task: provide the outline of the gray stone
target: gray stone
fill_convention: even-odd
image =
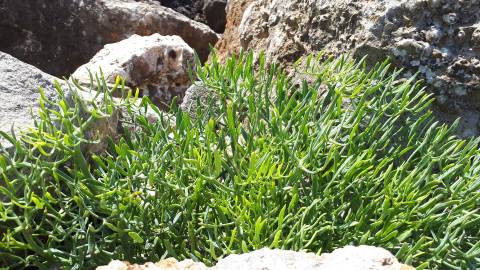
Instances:
[[[10,135],[12,130],[17,138],[24,132],[34,126],[34,121],[38,119],[39,103],[40,97],[39,86],[43,89],[47,100],[54,101],[59,99],[58,93],[55,89],[55,80],[64,91],[66,101],[72,106],[74,98],[73,92],[68,91],[69,88],[66,82],[48,74],[5,53],[0,52],[0,130]],[[91,154],[103,151],[107,145],[107,137],[115,138],[118,134],[120,122],[121,113],[120,109],[116,109],[109,117],[105,117],[97,120],[85,131],[85,138],[89,140],[98,141],[98,143],[92,144],[84,144],[82,147],[85,153]],[[81,91],[77,91],[78,96],[85,102],[86,110],[82,113],[82,117],[86,118],[90,116],[90,110],[95,102],[98,106],[103,100],[101,96],[95,97],[94,92]],[[13,145],[1,136],[0,139],[1,148],[10,150]],[[48,108],[55,109],[47,104],[45,104]]]
[[[213,91],[209,89],[205,86],[200,84],[199,81],[188,88],[181,104],[180,109],[188,113],[191,117],[195,117],[197,109],[197,103],[203,108],[217,108],[219,104],[219,99],[217,95]],[[211,103],[214,106],[210,106]]]
[[[202,60],[206,60],[209,53],[209,44],[214,45],[218,39],[218,35],[206,25],[192,20],[183,15],[163,6],[157,1],[111,0],[72,0],[34,1],[0,0],[0,51],[6,52],[23,61],[33,65],[50,74],[57,76],[68,76],[77,68],[88,61],[106,44],[118,42],[135,34],[146,36],[156,33],[163,35],[177,35],[183,38],[199,55]]]
[[[28,64],[22,62],[8,54],[0,52],[0,131],[10,133],[11,129],[16,133],[33,125],[34,118],[39,108],[39,100],[40,96],[39,87],[43,88],[47,99],[54,100],[57,96],[54,84],[54,80],[60,80]],[[0,136],[0,144],[6,147],[11,145]]]

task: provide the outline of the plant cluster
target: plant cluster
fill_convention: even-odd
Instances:
[[[206,106],[199,106],[192,117],[172,104],[170,112],[159,112],[145,97],[139,107],[129,97],[118,102],[110,97],[111,92],[122,90],[121,83],[108,90],[102,78],[97,83],[104,101],[102,106],[86,107],[80,97],[69,103],[59,87],[60,101],[42,107],[36,128],[18,138],[2,133],[14,146],[14,151],[0,153],[0,266],[18,268],[33,266],[40,268],[88,269],[115,259],[134,261],[156,261],[165,257],[190,258],[212,264],[225,254],[246,252],[264,247],[309,251],[323,253],[350,244],[367,244],[387,248],[401,261],[421,269],[475,269],[480,266],[480,166],[479,139],[461,140],[453,135],[454,128],[438,124],[428,109],[432,100],[414,80],[400,80],[398,71],[392,71],[387,61],[367,70],[362,61],[356,62],[346,58],[307,57],[300,72],[311,79],[294,85],[276,65],[267,67],[261,55],[255,69],[252,53],[230,58],[224,65],[215,60],[195,71],[201,85],[214,93]],[[119,140],[111,140],[103,153],[91,154],[82,151],[82,145],[97,143],[85,137],[85,132],[94,121],[111,115],[116,108],[122,108],[124,132]],[[147,109],[155,111],[159,120],[151,124],[146,114]],[[41,104],[49,102],[42,97]]]

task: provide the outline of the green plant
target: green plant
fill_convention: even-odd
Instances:
[[[114,258],[133,261],[158,260],[165,257],[192,258],[211,264],[225,254],[245,252],[264,247],[326,252],[348,244],[369,244],[387,248],[401,260],[423,269],[476,269],[480,264],[480,221],[479,140],[460,140],[453,135],[454,128],[437,124],[428,109],[431,99],[414,80],[398,80],[399,72],[390,70],[388,63],[382,63],[367,71],[361,62],[354,62],[345,57],[322,60],[322,56],[306,58],[302,71],[314,81],[294,86],[276,66],[267,67],[261,55],[256,71],[252,53],[228,59],[223,66],[213,57],[212,63],[196,69],[196,74],[202,85],[215,92],[218,99],[211,99],[208,106],[198,108],[193,118],[173,105],[169,114],[160,112],[145,99],[141,108],[127,100],[115,105],[102,83],[107,105],[90,114],[90,120],[108,116],[116,106],[123,107],[128,116],[124,118],[125,132],[118,141],[110,141],[110,146],[104,153],[90,156],[80,150],[85,141],[83,127],[87,122],[79,111],[81,100],[77,99],[73,107],[59,101],[60,113],[44,108],[36,129],[19,139],[8,136],[17,149],[14,154],[0,154],[0,197],[3,203],[0,207],[0,265],[21,267],[28,265],[43,267],[55,265],[76,269],[90,268]],[[145,113],[147,107],[155,111],[160,120],[150,124]]]

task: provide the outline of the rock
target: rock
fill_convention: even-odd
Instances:
[[[40,96],[39,87],[43,88],[47,98],[53,100],[58,96],[54,84],[54,80],[60,80],[32,66],[22,62],[8,54],[0,52],[0,131],[10,133],[12,127],[17,136],[19,131],[27,128],[33,125],[35,116],[39,107],[39,100]],[[0,136],[0,144],[5,147],[9,147],[11,145]]]
[[[142,265],[135,264],[131,264],[127,262],[124,262],[116,260],[112,261],[106,266],[101,266],[96,268],[96,270],[206,270],[207,268],[203,263],[195,262],[191,260],[186,260],[179,262],[173,258],[169,258],[161,261],[155,264],[153,263],[146,263]]]
[[[48,74],[5,53],[0,52],[0,105],[0,130],[10,135],[12,127],[18,139],[21,131],[26,131],[29,127],[33,127],[34,123],[38,116],[40,94],[39,87],[43,88],[46,98],[51,101],[55,101],[59,98],[58,93],[55,89],[55,80],[65,92],[66,101],[73,105],[73,96],[72,92],[68,91],[68,86],[66,82]],[[94,122],[85,132],[85,138],[89,140],[98,140],[97,144],[84,144],[82,147],[85,153],[89,154],[103,151],[107,145],[107,137],[115,138],[118,134],[117,130],[119,129],[121,112],[118,108],[108,117],[101,118]],[[89,110],[94,101],[97,105],[104,101],[100,97],[96,97],[93,93],[85,91],[78,91],[77,93],[85,102],[87,110],[82,113],[82,117],[86,118],[90,116]],[[0,143],[3,148],[10,149],[12,144],[0,136]]]
[[[135,34],[146,36],[156,33],[163,35],[178,35],[197,52],[202,60],[206,60],[210,51],[209,44],[214,45],[218,39],[218,35],[206,25],[192,20],[166,7],[161,6],[159,2],[153,1],[117,0],[97,0],[93,1],[77,0],[39,1],[2,0],[0,6],[0,33],[2,37],[9,37],[0,39],[0,50],[6,52],[23,61],[33,65],[50,74],[57,76],[68,76],[77,68],[88,61],[106,44],[118,42]]]
[[[205,17],[208,25],[217,33],[223,33],[225,29],[226,21],[226,8],[227,0],[204,0],[203,11]]]
[[[259,250],[239,255],[230,255],[223,259],[220,259],[216,265],[211,269],[216,270],[236,269],[249,270],[254,270],[271,269],[280,270],[321,269],[319,268],[323,263],[323,259],[313,253],[298,252],[285,250],[279,250],[277,249],[273,250],[264,248]]]
[[[113,261],[107,266],[97,267],[97,270],[137,270],[150,269],[154,270],[173,269],[190,269],[201,270],[205,269],[216,270],[305,270],[414,270],[414,268],[400,263],[397,260],[390,252],[382,248],[367,246],[346,246],[346,247],[338,249],[331,253],[327,253],[320,256],[310,253],[264,248],[259,250],[239,255],[230,255],[225,258],[219,260],[217,264],[210,268],[206,268],[205,265],[188,260],[178,262],[174,259],[170,259],[164,260],[156,264],[151,263],[147,263],[143,265],[131,265],[125,262]]]
[[[242,19],[245,10],[249,5],[249,4],[257,0],[228,0],[226,8],[226,14],[227,14],[225,30],[222,36],[215,46],[216,52],[219,60],[224,60],[233,53],[238,53],[241,47],[240,43],[240,39],[238,29]]]
[[[273,269],[292,270],[296,269],[323,270],[334,270],[338,269],[347,270],[400,270],[402,266],[391,253],[381,248],[366,246],[362,246],[356,247],[348,246],[337,250],[330,254],[325,254],[318,256],[312,253],[296,252],[292,251],[263,249],[240,255],[231,255],[219,261],[212,269],[217,270],[237,269],[248,270]]]
[[[197,109],[197,100],[202,108],[216,108],[219,106],[209,106],[210,102],[214,102],[211,104],[215,104],[219,105],[219,99],[217,95],[211,90],[197,82],[188,88],[181,104],[180,109],[188,113],[191,117],[195,117]]]
[[[95,72],[101,69],[107,82],[114,84],[118,75],[126,80],[126,85],[133,89],[140,88],[140,95],[147,95],[156,104],[160,106],[166,107],[170,104],[173,97],[177,96],[181,99],[187,89],[191,84],[188,74],[188,70],[189,66],[194,68],[195,64],[193,51],[179,36],[162,36],[158,34],[154,34],[150,36],[142,36],[134,35],[129,38],[119,42],[107,45],[101,50],[86,64],[80,67],[72,74],[72,78],[84,84],[90,84],[90,75],[89,71]]]
[[[378,0],[366,1],[328,0],[320,1],[298,0],[232,0],[228,5],[236,10],[228,8],[227,27],[224,36],[217,45],[221,57],[228,52],[240,49],[251,49],[257,53],[264,50],[268,62],[279,62],[288,66],[305,54],[323,51],[332,54],[350,53],[358,59],[368,55],[367,62],[369,66],[390,56],[394,65],[405,69],[405,77],[420,72],[419,78],[425,81],[430,91],[434,93],[437,100],[437,109],[454,117],[463,116],[465,111],[480,111],[480,0],[438,0],[434,1],[420,0]]]
[[[329,254],[322,254],[319,259],[323,261],[322,265],[317,269],[321,270],[334,270],[338,269],[349,270],[403,270],[408,269],[407,266],[400,264],[396,258],[388,251],[382,248],[361,245],[357,247],[352,246],[348,246],[336,250]]]

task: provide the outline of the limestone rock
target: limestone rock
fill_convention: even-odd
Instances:
[[[50,99],[55,99],[57,95],[54,84],[54,80],[60,80],[32,66],[22,62],[8,54],[0,52],[0,131],[10,133],[12,126],[15,133],[28,127],[33,125],[34,119],[39,107],[39,100],[40,96],[39,87],[43,88],[46,96]],[[6,147],[10,145],[0,136],[0,144]]]
[[[218,35],[206,25],[192,20],[185,16],[161,5],[158,1],[110,0],[70,0],[48,1],[32,1],[2,0],[0,6],[0,33],[2,37],[9,37],[0,39],[0,50],[5,52],[50,74],[57,76],[68,76],[77,68],[88,61],[106,44],[118,42],[135,34],[146,36],[156,33],[163,35],[178,35],[197,52],[202,60],[206,60],[209,53],[209,44],[214,45],[218,39]]]
[[[59,85],[65,92],[67,102],[72,103],[74,97],[72,92],[68,91],[68,87],[66,82],[48,74],[5,53],[0,52],[0,130],[10,135],[12,127],[17,137],[24,131],[33,126],[38,115],[40,94],[39,87],[43,88],[45,95],[48,100],[54,101],[59,98],[53,82],[57,81]],[[106,138],[118,135],[117,130],[119,126],[121,113],[120,110],[115,110],[111,116],[99,119],[92,124],[86,132],[85,137],[90,140],[98,140],[97,144],[83,144],[84,153],[97,153],[102,151],[107,146]],[[85,102],[88,110],[94,102],[98,104],[103,101],[99,98],[96,99],[94,93],[83,91],[76,92]],[[8,150],[11,148],[11,144],[0,136],[0,145]],[[89,117],[89,111],[85,111],[83,117]]]
[[[197,82],[188,88],[181,104],[179,108],[188,113],[191,117],[195,117],[197,109],[197,103],[203,107],[201,108],[216,108],[219,106],[209,106],[210,104],[214,104],[219,105],[219,97],[211,90]]]
[[[264,248],[259,250],[239,255],[230,255],[225,258],[219,260],[217,264],[210,268],[206,268],[202,263],[195,263],[190,260],[179,262],[171,258],[160,262],[156,264],[151,263],[147,263],[143,265],[132,265],[126,262],[112,261],[109,265],[105,266],[97,267],[97,270],[145,270],[150,269],[155,270],[178,269],[205,270],[203,269],[218,270],[321,270],[414,270],[414,268],[400,263],[397,260],[389,251],[381,248],[369,246],[346,246],[346,247],[338,249],[331,253],[327,253],[320,256],[310,253]]]
[[[231,39],[219,42],[220,55],[240,49],[251,49],[256,52],[264,51],[268,62],[280,62],[287,65],[291,64],[303,55],[323,51],[336,55],[348,52],[358,59],[368,55],[367,60],[370,65],[389,57],[395,65],[405,69],[405,76],[410,76],[418,72],[436,98],[439,111],[452,117],[464,116],[465,112],[480,112],[480,43],[480,0],[374,0],[370,1],[356,0],[326,0],[322,1],[300,0],[232,0],[229,6],[246,11],[242,12],[229,10],[227,20],[228,21],[224,39]],[[472,127],[473,131],[459,131],[466,134],[478,133],[478,127]],[[243,6],[250,1],[247,7]]]
[[[111,261],[108,265],[104,266],[97,267],[96,270],[206,270],[207,268],[203,263],[195,262],[191,260],[186,260],[179,262],[173,258],[169,258],[161,261],[157,263],[146,263],[142,265],[135,264],[131,264],[127,262],[118,261],[118,260]]]
[[[194,54],[192,49],[178,36],[162,36],[158,34],[154,34],[150,36],[143,36],[134,35],[127,39],[113,44],[108,44],[93,57],[90,62],[80,67],[72,74],[72,78],[82,83],[86,84],[90,84],[90,76],[89,71],[93,73],[101,69],[107,82],[110,83],[115,83],[117,76],[122,77],[130,88],[134,89],[138,87],[141,91],[141,95],[148,95],[156,105],[160,105],[164,104],[169,105],[173,97],[178,96],[182,98],[185,92],[190,85],[190,80],[188,76],[188,67],[194,67]]]
[[[330,254],[325,254],[318,256],[312,253],[296,252],[292,251],[263,249],[240,255],[231,255],[219,261],[216,266],[211,269],[216,270],[239,269],[246,270],[260,270],[264,269],[287,270],[303,269],[316,270],[400,270],[402,266],[391,253],[381,248],[366,246],[352,247],[354,246],[348,246],[337,250]]]
[[[399,263],[397,259],[388,251],[382,248],[367,246],[360,246],[356,247],[352,246],[346,246],[346,247],[338,249],[329,254],[324,254],[319,257],[323,260],[323,264],[317,269],[326,270],[334,270],[338,269],[351,270],[405,270],[406,267]]]
[[[239,269],[248,270],[260,270],[265,269],[286,270],[315,269],[320,269],[318,268],[322,263],[322,258],[312,253],[299,252],[283,250],[273,250],[264,248],[259,250],[239,255],[230,255],[225,258],[220,260],[213,269],[216,270]]]

